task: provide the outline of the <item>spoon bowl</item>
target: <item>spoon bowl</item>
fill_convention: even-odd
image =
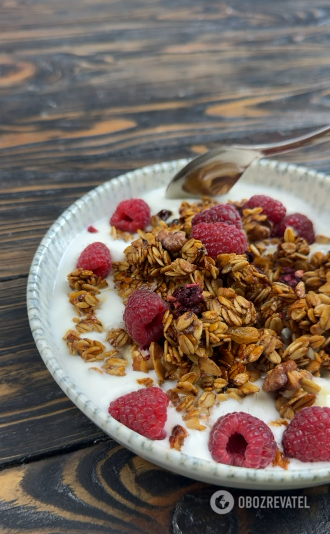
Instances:
[[[316,144],[325,137],[330,134],[330,126],[326,126],[316,131],[297,138],[278,143],[251,146],[237,145],[225,147],[220,147],[213,149],[194,159],[190,162],[173,177],[167,188],[166,193],[166,198],[178,198],[206,196],[219,196],[227,193],[241,177],[253,161],[260,158],[284,153],[299,148]]]

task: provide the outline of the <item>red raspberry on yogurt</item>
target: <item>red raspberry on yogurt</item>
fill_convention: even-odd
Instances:
[[[120,202],[110,220],[110,224],[123,231],[134,233],[139,229],[145,229],[149,224],[151,219],[150,208],[148,204],[143,199],[131,199]]]

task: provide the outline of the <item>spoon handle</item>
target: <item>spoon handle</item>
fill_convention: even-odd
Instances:
[[[324,138],[330,134],[330,127],[329,125],[318,130],[295,139],[288,140],[277,143],[250,146],[246,145],[220,146],[209,151],[196,158],[189,163],[174,176],[167,187],[166,194],[166,198],[178,198],[222,195],[228,192],[241,177],[254,160],[283,153],[306,146],[316,145],[320,139]]]
[[[296,149],[306,146],[311,146],[318,143],[320,139],[326,137],[330,132],[330,126],[327,126],[320,129],[304,135],[295,139],[270,144],[247,146],[249,145],[235,145],[235,148],[246,149],[251,150],[255,150],[260,152],[262,156],[270,156],[280,154]]]

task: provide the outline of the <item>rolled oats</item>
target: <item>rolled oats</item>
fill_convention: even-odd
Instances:
[[[108,286],[107,281],[96,275],[91,271],[86,270],[79,268],[69,274],[67,278],[71,289],[78,291],[83,290],[92,291],[96,294],[98,294],[100,290]]]
[[[148,388],[148,387],[152,387],[154,384],[154,383],[153,379],[149,378],[144,378],[140,379],[137,379],[137,383],[141,385],[143,385]]]
[[[124,347],[124,346],[132,343],[132,340],[127,332],[122,328],[116,328],[118,329],[111,328],[107,334],[106,339],[113,347]]]
[[[76,324],[76,330],[80,333],[84,333],[94,331],[99,332],[103,332],[103,327],[102,323],[98,320],[96,316],[92,314],[88,314],[86,318],[74,318],[73,320]]]

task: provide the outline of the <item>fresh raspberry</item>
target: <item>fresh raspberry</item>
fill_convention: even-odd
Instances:
[[[263,213],[267,215],[267,218],[275,224],[280,223],[285,216],[286,212],[285,206],[279,201],[267,196],[263,195],[254,195],[243,205],[242,209],[252,209],[258,207],[263,207]]]
[[[94,242],[86,247],[80,255],[77,262],[77,268],[84,268],[82,269],[93,271],[94,274],[102,278],[106,278],[111,271],[112,261],[111,254],[108,248],[104,243],[100,242]]]
[[[273,232],[274,237],[283,237],[284,234],[287,227],[292,227],[296,231],[298,235],[306,240],[310,245],[315,241],[315,237],[313,225],[309,218],[304,215],[300,213],[293,213],[295,214],[288,215],[278,224],[274,227]]]
[[[132,233],[136,232],[139,229],[143,229],[150,224],[151,217],[150,208],[144,200],[140,199],[131,199],[120,202],[110,220],[110,224],[120,230]]]
[[[186,286],[180,287],[175,290],[172,295],[167,296],[167,301],[172,305],[175,311],[175,315],[177,316],[189,311],[197,315],[202,312],[205,308],[205,301],[202,290],[199,284],[187,284]]]
[[[253,468],[265,468],[273,459],[277,450],[277,446],[272,432],[268,426],[261,420],[244,412],[233,412],[219,418],[216,422],[211,431],[209,441],[209,448],[212,458],[217,462],[228,465]]]
[[[200,213],[197,213],[192,220],[192,225],[194,226],[203,222],[208,223],[223,222],[227,224],[233,224],[236,228],[241,229],[242,227],[242,221],[238,211],[233,205],[229,204],[218,204],[211,208]]]
[[[147,346],[152,342],[160,339],[163,334],[163,326],[162,322],[163,316],[169,306],[155,293],[146,289],[141,289],[133,292],[128,299],[123,317],[126,327],[128,332],[135,342],[142,346]]]
[[[282,442],[284,454],[289,457],[295,458],[303,462],[326,461],[330,461],[330,407],[311,406],[303,409],[295,415],[290,424],[284,432]]]
[[[164,428],[167,418],[167,407],[169,403],[169,398],[160,387],[151,387],[142,389],[122,396],[111,403],[108,410],[111,416],[132,430],[152,440],[160,439],[164,439],[166,435]]]
[[[191,237],[201,241],[206,247],[209,256],[214,257],[223,253],[230,253],[243,254],[246,250],[248,246],[247,239],[245,233],[241,230],[232,225],[220,222],[214,223],[203,223],[193,226]]]

